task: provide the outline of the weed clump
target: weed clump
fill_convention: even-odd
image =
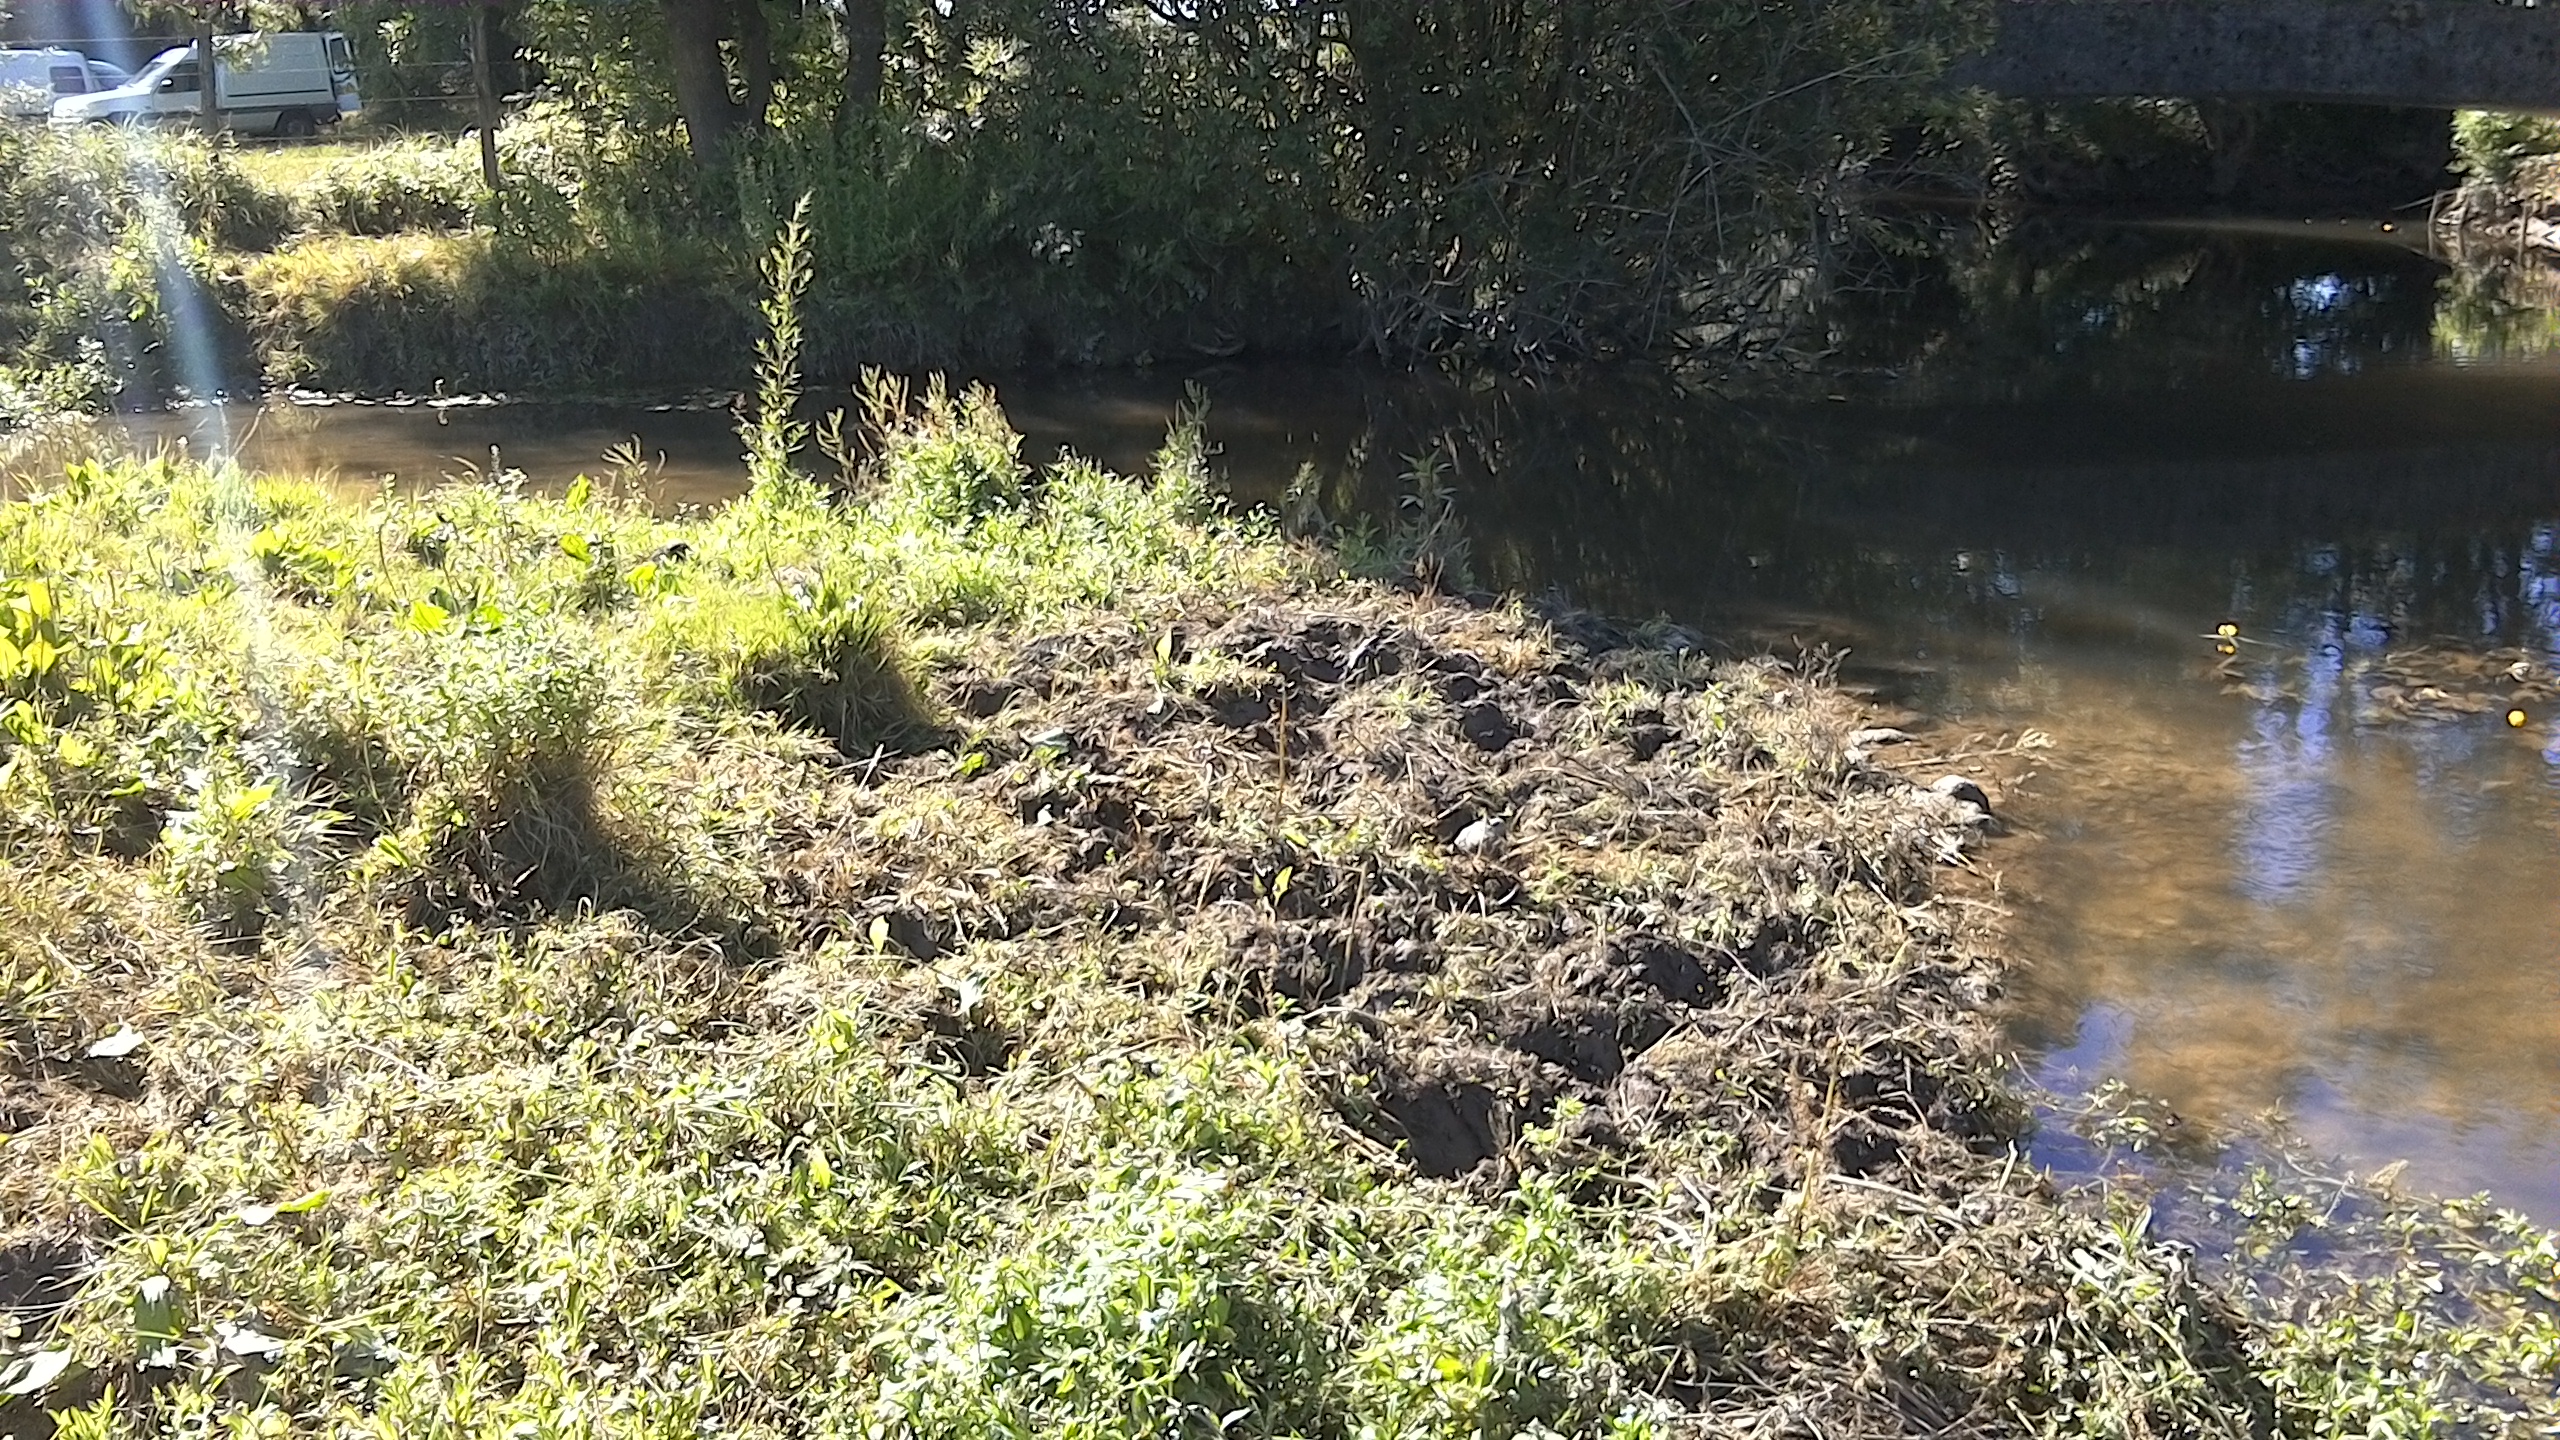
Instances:
[[[721,693],[825,737],[846,756],[859,759],[883,748],[898,749],[931,736],[931,709],[908,669],[895,620],[882,602],[847,588],[843,580],[830,576],[811,587],[778,586],[770,593],[725,592],[677,614],[662,630],[659,643],[706,666]]]
[[[232,764],[218,763],[189,777],[194,782],[168,814],[159,849],[160,869],[173,890],[188,900],[198,915],[228,937],[256,935],[286,902],[299,848],[313,840],[322,819],[294,803],[279,779],[249,780]]]
[[[1020,438],[1006,421],[990,389],[976,385],[955,399],[935,376],[918,406],[912,405],[904,381],[874,375],[864,398],[876,430],[887,438],[876,471],[877,501],[892,521],[910,527],[968,528],[1020,504],[1029,475],[1018,457]]]

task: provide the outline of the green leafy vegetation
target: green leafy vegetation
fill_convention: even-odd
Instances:
[[[2498,187],[2512,184],[2527,161],[2560,153],[2560,121],[2539,116],[2483,111],[2458,112],[2453,129],[2458,168],[2465,176]]]
[[[542,3],[518,6],[506,26],[549,80],[497,138],[503,185],[487,194],[473,143],[428,136],[269,154],[255,142],[23,129],[0,142],[0,204],[39,219],[13,240],[20,293],[0,296],[0,329],[28,411],[68,393],[153,395],[205,381],[163,372],[174,284],[201,290],[225,376],[372,391],[686,389],[733,384],[757,328],[758,260],[797,211],[817,278],[804,307],[811,369],[847,380],[861,369],[1230,355],[1242,350],[1453,354],[1506,363],[1639,352],[1758,356],[1792,336],[1853,205],[1853,180],[1891,132],[1929,109],[1928,81],[1977,26],[1974,0],[1757,5],[1612,0],[1575,9],[1312,0],[1269,6],[975,4],[814,7],[717,0],[695,7]],[[346,15],[367,55],[448,23],[378,7]],[[868,40],[837,22],[868,8],[883,24]],[[877,74],[855,96],[866,48]]]
[[[2549,289],[2549,267],[2541,258],[2551,247],[2553,217],[2560,212],[2560,122],[2546,117],[2496,112],[2460,112],[2455,119],[2455,144],[2463,182],[2436,219],[2458,254],[2477,249],[2484,258],[2461,273],[2450,297],[2448,324],[2454,345],[2511,343],[2528,352],[2547,345],[2550,321],[2538,298]]]

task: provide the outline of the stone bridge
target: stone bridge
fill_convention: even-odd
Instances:
[[[2560,6],[2529,8],[2465,0],[2001,0],[1998,34],[1988,51],[1959,63],[1951,79],[2018,97],[2055,99],[2124,96],[2282,100],[2454,109],[2469,108],[2560,114]]]

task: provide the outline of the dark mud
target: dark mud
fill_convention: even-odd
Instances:
[[[1186,988],[1202,1008],[1307,1028],[1332,1060],[1337,1107],[1427,1175],[1506,1184],[1531,1133],[1605,1161],[1666,1144],[1711,1145],[1723,1163],[1793,1185],[1819,1169],[1930,1189],[1933,1168],[2015,1135],[2023,1113],[1991,1087],[1998,1068],[1978,1011],[1998,987],[1993,963],[1959,913],[1934,901],[1939,875],[1981,831],[1979,812],[1879,764],[1849,741],[1864,720],[1819,674],[1766,661],[1717,662],[1681,634],[1381,593],[1365,599],[1274,600],[1140,630],[1126,623],[992,641],[943,678],[940,699],[969,729],[957,761],[965,843],[904,825],[922,790],[954,793],[953,754],[884,760],[848,791],[839,829],[810,835],[789,871],[813,940],[868,937],[930,967],[980,941],[1102,930],[1132,983]],[[967,1034],[943,997],[915,1012],[973,1075],[1002,1067],[1006,1046]],[[1927,744],[1894,747],[1920,767]]]

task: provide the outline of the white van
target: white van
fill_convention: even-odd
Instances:
[[[42,118],[49,115],[57,100],[109,90],[128,80],[123,74],[74,50],[55,48],[0,49],[0,115],[21,118]]]
[[[254,133],[304,137],[360,109],[352,52],[344,35],[336,32],[271,32],[216,36],[215,109],[225,129]],[[54,124],[116,123],[129,124],[187,120],[201,114],[201,82],[194,44],[164,50],[120,89],[56,100],[50,113]]]

